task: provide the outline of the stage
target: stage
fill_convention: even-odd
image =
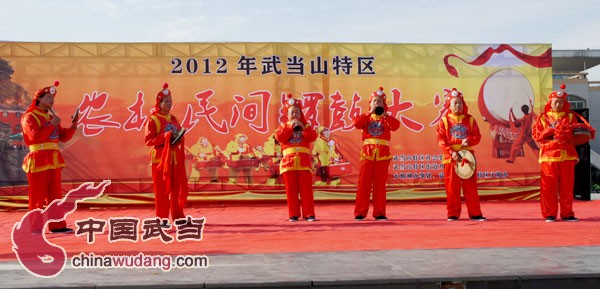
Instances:
[[[479,222],[468,220],[465,207],[460,221],[446,222],[445,202],[389,202],[388,208],[389,221],[376,221],[370,216],[364,221],[358,222],[353,219],[353,202],[316,203],[317,222],[287,222],[287,206],[283,203],[256,204],[212,204],[187,208],[186,213],[194,218],[206,217],[202,240],[163,243],[159,240],[110,242],[108,232],[97,234],[92,244],[86,243],[86,235],[46,235],[47,240],[64,248],[69,257],[85,252],[100,255],[205,255],[210,261],[208,268],[192,269],[173,269],[167,272],[160,269],[74,269],[69,260],[64,270],[55,278],[45,279],[32,276],[21,267],[11,249],[10,233],[1,238],[0,274],[7,277],[0,288],[66,287],[73,288],[111,287],[118,288],[240,288],[244,287],[299,288],[324,287],[335,288],[467,288],[533,288],[600,288],[600,208],[600,201],[575,201],[574,208],[579,222],[544,222],[540,214],[539,201],[482,201],[482,211],[489,221]],[[67,223],[72,227],[76,221],[89,219],[104,220],[126,217],[144,219],[153,217],[152,207],[100,208],[80,208],[68,216]],[[8,233],[26,211],[2,212],[1,229]],[[175,228],[166,232],[175,237]]]

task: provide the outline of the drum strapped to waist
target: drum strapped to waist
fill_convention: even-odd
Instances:
[[[474,155],[470,151],[466,150],[457,151],[459,158],[454,164],[456,174],[463,179],[467,179],[471,177],[475,173],[476,167],[476,160]]]
[[[588,125],[587,125],[583,123],[579,123],[571,126],[572,130],[572,136],[571,143],[576,146],[579,145],[584,144],[588,142],[592,136],[592,133]]]

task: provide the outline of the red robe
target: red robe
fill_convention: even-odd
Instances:
[[[151,151],[152,175],[155,197],[156,216],[162,219],[168,219],[170,214],[173,220],[185,218],[183,208],[187,200],[188,190],[185,164],[184,137],[174,145],[170,145],[170,136],[181,129],[181,127],[176,118],[170,114],[166,115],[159,112],[154,112],[149,118],[146,124],[145,133],[145,142],[147,146],[153,147]]]
[[[389,164],[392,157],[389,146],[389,141],[391,138],[391,131],[397,130],[401,123],[395,118],[388,115],[378,116],[375,114],[367,113],[359,116],[354,119],[354,125],[356,129],[361,129],[363,145],[361,151],[358,185],[354,213],[355,217],[359,216],[366,217],[369,210],[369,201],[371,193],[371,187],[373,192],[373,217],[386,216],[386,184]]]
[[[21,119],[24,141],[29,147],[30,152],[25,156],[22,167],[27,174],[29,190],[29,210],[38,209],[42,209],[51,202],[56,199],[62,199],[61,175],[61,171],[66,165],[58,147],[58,142],[66,142],[72,138],[77,128],[64,128],[59,125],[55,126],[49,123],[53,119],[52,115],[38,107],[28,109]],[[66,227],[66,221],[49,223],[49,229],[52,230]]]
[[[280,162],[280,172],[283,177],[286,189],[289,217],[302,217],[306,218],[315,216],[314,205],[314,197],[312,189],[312,168],[310,150],[310,144],[316,140],[317,135],[314,129],[307,124],[302,132],[295,132],[289,122],[279,126],[275,133],[275,138],[281,144],[282,154],[282,158]],[[300,212],[300,207],[302,207],[302,215]]]
[[[482,216],[477,187],[477,170],[469,179],[463,179],[458,176],[455,171],[454,162],[451,157],[453,152],[461,150],[467,150],[474,154],[472,147],[478,144],[482,138],[477,124],[475,120],[471,115],[467,114],[454,115],[450,113],[442,117],[437,128],[437,133],[438,145],[443,151],[444,176],[445,188],[447,196],[447,217],[460,217],[461,211],[461,186],[462,188],[469,217]],[[462,140],[466,138],[470,146],[464,147],[461,146]]]

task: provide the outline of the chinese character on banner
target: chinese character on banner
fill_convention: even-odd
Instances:
[[[315,60],[311,60],[310,64],[311,68],[311,74],[322,74],[327,75],[328,73],[328,61],[320,56],[317,56]]]
[[[272,55],[274,56],[267,57],[263,57],[262,64],[263,67],[262,74],[269,74],[274,73],[278,75],[280,75],[282,72],[280,68],[277,66],[282,63],[279,56]]]
[[[446,110],[445,106],[443,105],[442,105],[438,112],[438,114],[436,118],[428,125],[431,127],[436,126],[441,119],[444,114]],[[438,94],[437,93],[434,97],[433,102],[434,107],[437,107],[441,105],[439,104],[442,104],[440,95]],[[452,90],[445,88],[444,91],[445,94],[449,93]]]
[[[251,71],[256,70],[257,70],[256,63],[256,59],[255,57],[251,57],[241,56],[238,62],[238,66],[237,70],[241,71],[245,71],[246,76],[250,75]]]
[[[304,75],[304,57],[294,56],[290,58],[288,58],[287,67],[287,74],[290,75]]]
[[[376,75],[373,65],[375,59],[372,55],[371,57],[358,57],[358,74],[361,75]]]
[[[120,128],[121,124],[117,122],[108,120],[112,118],[112,114],[105,114],[91,118],[92,111],[100,111],[106,106],[109,95],[105,92],[99,93],[95,91],[90,94],[84,94],[84,98],[80,106],[81,115],[78,126],[83,126],[83,134],[86,136],[95,136],[103,132],[105,128]]]
[[[335,56],[332,61],[332,69],[335,71],[336,75],[340,75],[340,69],[345,75],[349,75],[353,66],[352,58],[345,56],[343,57]]]
[[[324,93],[314,92],[310,92],[308,93],[304,93],[303,108],[304,115],[306,120],[310,123],[312,127],[316,127],[320,125],[318,118],[318,104],[325,99]]]
[[[250,122],[249,127],[259,133],[268,133],[268,108],[270,103],[271,95],[270,91],[256,91],[249,94],[251,98],[257,97],[261,99],[256,103],[248,103],[244,106],[241,114],[240,113],[240,109],[236,103],[232,108],[232,114],[230,123],[230,127],[236,127],[240,116],[241,115],[244,120]],[[246,102],[246,98],[240,95],[235,95],[234,100],[239,104]],[[258,125],[254,123],[257,119],[261,122]]]
[[[330,99],[333,101],[330,105],[331,117],[331,124],[329,130],[333,132],[340,129],[344,129],[346,127],[346,123],[343,117],[347,110],[346,106],[346,101],[343,100],[343,97],[338,90],[332,95],[330,95]]]
[[[260,98],[260,104],[258,114],[260,117],[260,125],[256,125],[252,123],[250,125],[251,128],[258,132],[263,133],[267,133],[269,126],[268,119],[269,106],[272,94],[268,91],[258,91],[250,93],[250,97],[256,97]]]
[[[415,132],[419,132],[424,129],[424,125],[416,121],[401,114],[403,112],[411,109],[415,105],[409,101],[401,102],[402,92],[394,88],[392,91],[392,98],[391,105],[389,105],[388,110],[392,116],[398,117],[398,113],[399,115],[400,123],[410,130]]]
[[[220,125],[212,117],[219,109],[215,106],[210,106],[209,100],[214,94],[214,90],[209,89],[195,94],[195,97],[198,101],[198,105],[201,110],[192,114],[196,118],[204,117],[207,121],[210,126],[216,131],[220,133],[225,134],[229,133],[229,128],[225,119],[221,121]],[[186,111],[186,117],[184,117],[184,122],[188,119]]]
[[[146,120],[147,116],[143,115],[143,111],[144,99],[143,101],[144,94],[142,91],[138,91],[137,96],[136,102],[127,108],[132,113],[123,125],[123,129],[126,131],[134,130],[141,131]]]

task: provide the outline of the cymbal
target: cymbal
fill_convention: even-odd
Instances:
[[[459,160],[455,164],[455,169],[456,173],[459,177],[463,179],[467,179],[471,177],[474,173],[476,168],[476,160],[474,156],[470,151],[466,150],[461,150],[457,152],[459,156]]]
[[[171,145],[173,145],[179,141],[183,136],[186,132],[186,129],[184,128],[182,128],[174,134],[171,141]]]

